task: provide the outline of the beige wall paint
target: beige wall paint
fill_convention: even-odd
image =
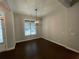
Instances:
[[[45,16],[42,21],[42,37],[46,38],[51,41],[58,43],[62,45],[70,48],[74,50],[79,51],[79,3],[75,4],[73,7],[67,8],[65,8],[65,7],[61,5],[62,6],[58,6],[61,7],[57,9],[59,10],[56,10],[48,15],[49,16]]]
[[[5,40],[6,42],[5,43],[6,45],[4,45],[4,47],[6,47],[5,49],[1,49],[4,50],[15,47],[14,28],[13,28],[13,21],[14,19],[13,19],[13,14],[9,7],[7,3],[5,0],[1,2],[0,2],[0,11],[4,12],[5,15],[5,19],[4,22],[5,22],[5,30],[7,31],[5,33],[6,36],[5,36]],[[3,46],[3,44],[1,46]],[[0,47],[1,48],[1,47]],[[3,48],[3,47],[2,48]]]
[[[31,39],[40,37],[40,33],[41,29],[40,30],[41,26],[41,22],[38,26],[37,24],[37,35],[30,37],[32,38],[26,37],[25,38],[24,31],[24,21],[25,17],[27,19],[34,19],[34,17],[22,14],[18,13],[14,13],[14,15],[15,21],[14,19],[15,27],[15,34],[16,42],[26,41],[27,40],[31,40]],[[40,18],[38,18],[39,20],[40,22]]]

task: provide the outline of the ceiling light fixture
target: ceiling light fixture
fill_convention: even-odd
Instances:
[[[35,22],[37,24],[39,24],[39,21],[37,15],[37,11],[39,10],[35,9],[36,15],[35,19],[36,17]]]

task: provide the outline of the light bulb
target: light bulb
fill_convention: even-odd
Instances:
[[[37,20],[34,22],[37,24],[40,22]]]

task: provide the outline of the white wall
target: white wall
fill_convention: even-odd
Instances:
[[[55,42],[59,44],[69,48],[76,51],[79,51],[79,3],[75,4],[73,7],[67,8],[63,7],[65,6],[60,5],[58,9],[48,15],[43,18],[42,23],[42,37],[46,38],[50,41]]]

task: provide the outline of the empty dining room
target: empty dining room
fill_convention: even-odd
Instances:
[[[0,0],[0,59],[79,59],[79,0]]]

